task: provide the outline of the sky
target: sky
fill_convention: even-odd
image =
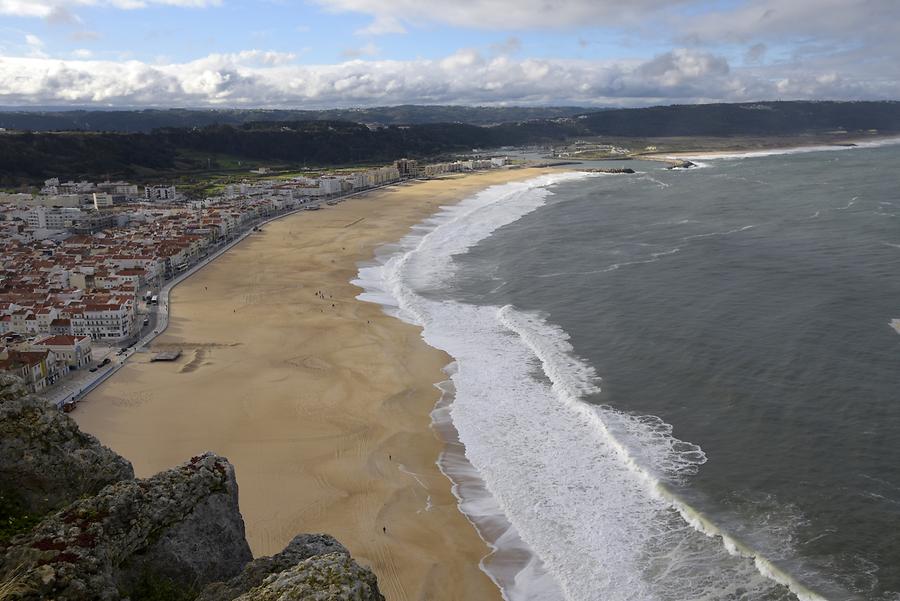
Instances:
[[[358,107],[409,104],[628,106],[702,102],[810,99],[855,100],[900,99],[900,0],[90,0],[0,0],[0,106],[292,108]]]

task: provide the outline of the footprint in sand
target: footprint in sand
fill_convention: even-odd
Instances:
[[[334,367],[331,363],[316,357],[310,356],[296,356],[285,361],[286,364],[294,367],[318,370],[328,370]]]

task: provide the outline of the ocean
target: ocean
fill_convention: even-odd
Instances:
[[[490,188],[433,216],[399,243],[381,248],[374,262],[360,267],[361,299],[380,303],[395,316],[422,326],[425,341],[454,357],[433,420],[451,442],[439,465],[454,482],[461,508],[496,552],[482,564],[509,600],[675,601],[692,600],[900,600],[900,320],[900,146],[881,146],[702,159],[698,168],[667,171],[661,163],[631,161],[636,175],[561,173]]]

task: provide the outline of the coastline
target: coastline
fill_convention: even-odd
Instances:
[[[379,305],[356,300],[360,289],[351,284],[360,263],[371,260],[376,249],[398,239],[444,205],[455,203],[491,185],[531,178],[551,170],[527,168],[403,185],[357,197],[325,210],[289,216],[272,223],[174,289],[169,328],[152,345],[153,349],[179,348],[185,351],[182,360],[171,364],[149,363],[150,353],[141,353],[84,400],[74,416],[81,427],[132,461],[139,476],[146,476],[200,452],[213,450],[227,456],[236,466],[248,539],[256,556],[274,553],[298,532],[328,532],[342,541],[361,562],[372,567],[386,596],[392,599],[500,599],[500,591],[478,565],[490,550],[459,510],[449,482],[435,464],[445,445],[432,430],[432,416],[449,356],[425,344],[418,328],[386,315]]]
[[[868,148],[896,144],[900,144],[900,137],[896,136],[853,137],[828,141],[798,141],[790,144],[754,147],[737,146],[705,150],[664,152],[634,155],[634,159],[657,161],[667,163],[675,163],[690,159],[701,160],[744,158],[751,157],[823,151],[831,151],[850,150],[858,148]]]

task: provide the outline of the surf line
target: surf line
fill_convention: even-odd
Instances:
[[[606,421],[597,413],[590,410],[590,406],[577,396],[557,393],[558,397],[590,419],[598,426],[622,461],[632,473],[647,484],[650,491],[677,511],[685,522],[699,532],[713,538],[719,538],[730,555],[753,560],[756,570],[765,577],[788,588],[801,601],[829,601],[821,594],[812,590],[743,541],[726,532],[707,517],[692,507],[663,482],[637,461],[625,444],[610,430]],[[553,375],[549,369],[551,360],[543,346],[517,322],[513,305],[506,305],[498,310],[498,320],[507,329],[521,338],[543,365],[543,370],[556,388]],[[698,466],[706,460],[698,461]]]
[[[724,531],[706,516],[692,507],[684,501],[664,483],[658,482],[654,485],[654,490],[675,509],[688,524],[698,531],[712,538],[719,538],[726,549],[731,555],[751,559],[759,572],[767,578],[786,587],[801,601],[829,601],[822,594],[811,589],[738,538]]]

